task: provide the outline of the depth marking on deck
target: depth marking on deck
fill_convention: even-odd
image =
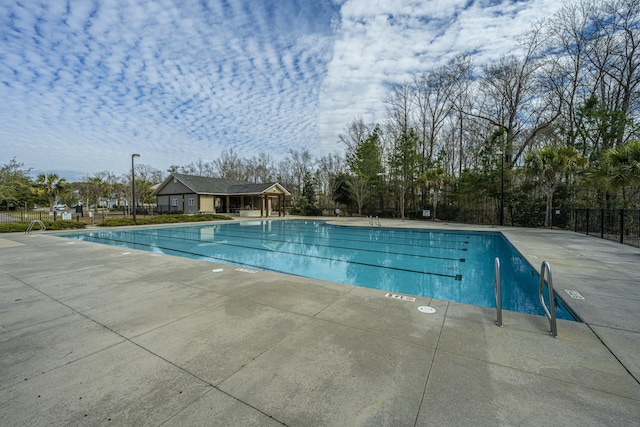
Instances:
[[[415,301],[415,297],[406,296],[404,295],[400,295],[392,293],[386,293],[385,296],[390,298],[397,299],[405,301]]]
[[[565,289],[565,293],[566,291],[570,296],[570,297],[574,299],[578,299],[585,300],[585,299],[579,292],[575,290],[571,290]]]
[[[253,270],[244,268],[237,268],[234,270],[241,272],[243,272],[253,274],[258,273],[258,271],[257,270]]]

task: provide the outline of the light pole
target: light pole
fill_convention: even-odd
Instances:
[[[501,177],[500,192],[499,215],[499,225],[502,226],[504,225],[504,153],[501,149],[497,152],[501,157]]]
[[[134,158],[138,158],[141,156],[138,154],[132,154],[131,164],[132,184],[132,199],[133,217],[133,221],[135,225],[136,223],[136,205],[135,186],[135,181],[134,162]]]
[[[380,172],[376,174],[380,179],[380,216],[383,216],[384,207],[383,190],[384,192],[383,186],[384,188],[384,176],[387,174],[384,172]]]

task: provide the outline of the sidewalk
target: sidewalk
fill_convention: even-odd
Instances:
[[[285,425],[289,426],[422,425],[640,425],[640,250],[591,237],[559,231],[486,227],[482,230],[502,231],[537,270],[543,259],[551,263],[556,291],[577,290],[585,300],[563,297],[586,323],[558,321],[559,339],[550,338],[546,318],[504,311],[504,328],[496,327],[494,310],[422,297],[413,302],[386,298],[381,291],[268,272],[237,271],[235,267],[59,238],[46,233],[0,235],[0,425],[23,426],[48,425]],[[446,228],[444,224],[382,219],[382,226]],[[424,304],[436,308],[435,314],[425,314],[416,309]],[[365,220],[339,220],[341,224],[368,225]]]

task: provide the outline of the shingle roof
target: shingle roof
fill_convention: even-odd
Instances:
[[[172,176],[196,193],[205,194],[228,194],[229,186],[243,184],[246,182],[219,178],[214,178],[198,176],[173,173]]]
[[[155,192],[160,192],[163,187],[171,180],[175,178],[195,193],[200,194],[231,195],[256,194],[260,194],[274,186],[279,186],[286,194],[290,193],[276,182],[257,184],[243,181],[220,178],[214,178],[173,173],[162,183]]]

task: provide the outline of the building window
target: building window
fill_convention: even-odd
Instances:
[[[195,198],[188,198],[188,206],[195,206]]]
[[[172,200],[171,198],[171,206],[176,207],[178,206],[178,200],[177,198],[173,198]]]

